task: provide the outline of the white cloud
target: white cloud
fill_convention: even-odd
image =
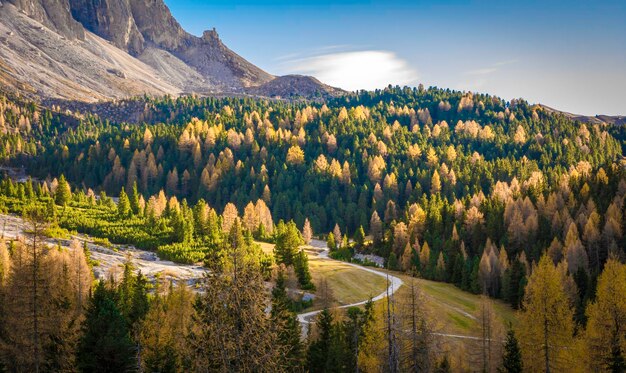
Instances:
[[[334,53],[320,55],[288,61],[284,63],[286,73],[295,74],[312,75],[324,83],[333,86],[352,91],[360,89],[372,90],[378,88],[383,88],[390,84],[395,85],[407,85],[415,82],[418,77],[417,72],[409,66],[407,62],[390,51],[367,50],[369,51],[357,51]]]

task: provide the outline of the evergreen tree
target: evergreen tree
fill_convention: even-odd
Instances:
[[[300,250],[296,256],[294,262],[294,269],[299,283],[303,289],[310,289],[314,288],[312,282],[312,277],[309,270],[308,257],[304,250]]]
[[[312,373],[321,372],[326,372],[328,368],[331,368],[329,352],[330,353],[333,341],[333,317],[328,309],[326,307],[318,316],[316,324],[318,337],[310,343],[307,356],[307,361],[308,371]]]
[[[337,245],[335,239],[334,233],[330,232],[327,237],[327,246],[328,248],[331,252],[337,250]]]
[[[137,181],[134,181],[131,193],[129,200],[132,212],[136,215],[140,215],[141,211],[140,210],[140,195],[138,191]]]
[[[277,336],[271,326],[270,319],[265,311],[266,307],[267,294],[257,258],[252,256],[251,237],[244,238],[240,221],[237,217],[233,222],[227,239],[222,248],[224,255],[222,265],[211,267],[212,275],[206,276],[203,285],[204,292],[195,303],[196,314],[194,318],[196,326],[190,336],[190,344],[193,351],[192,364],[195,371],[217,370],[222,371],[273,371],[277,368],[279,352],[273,348],[276,344]]]
[[[279,269],[276,280],[276,283],[272,291],[272,308],[271,313],[272,325],[276,328],[278,349],[280,352],[280,359],[282,359],[280,366],[291,372],[303,371],[304,365],[304,350],[301,340],[301,329],[295,313],[292,309],[292,303],[287,294],[285,286],[286,279],[285,274],[283,269]]]
[[[298,229],[294,222],[291,221],[285,225],[284,229],[277,229],[275,241],[274,253],[277,263],[284,264],[287,266],[294,264],[294,260],[298,254],[299,247],[304,244],[304,242]]]
[[[437,366],[434,372],[435,373],[451,373],[451,368],[447,354],[446,353]]]
[[[356,244],[359,249],[363,247],[365,242],[365,234],[362,224],[357,230],[355,234],[354,240]]]
[[[400,270],[399,262],[397,257],[395,253],[393,252],[391,252],[388,258],[387,263],[387,267],[388,269],[396,271],[396,270]]]
[[[122,188],[120,192],[117,207],[118,211],[118,215],[123,218],[127,218],[127,217],[131,216],[132,212],[130,202],[124,188]]]
[[[63,174],[59,178],[57,188],[55,192],[55,201],[57,205],[64,206],[70,202],[72,195],[71,191],[70,186],[65,178]]]
[[[130,338],[125,319],[116,305],[114,291],[107,288],[104,282],[99,282],[89,303],[85,320],[82,327],[83,335],[79,344],[78,355],[78,366],[81,372],[123,372],[132,370],[135,362],[134,355],[134,346]]]
[[[504,346],[504,350],[502,358],[502,367],[497,370],[501,373],[521,373],[523,369],[521,352],[514,330],[509,326]]]

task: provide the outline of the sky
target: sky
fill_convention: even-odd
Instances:
[[[521,97],[532,103],[541,103],[560,110],[585,115],[626,115],[626,0],[532,0],[510,1],[484,0],[349,0],[345,1],[227,0],[165,0],[172,13],[187,31],[196,35],[215,27],[223,42],[231,49],[254,64],[274,75],[299,74],[313,75],[325,83],[348,90],[382,88],[388,85],[430,86],[493,94],[508,100]]]

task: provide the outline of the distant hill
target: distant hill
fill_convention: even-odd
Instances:
[[[611,116],[605,115],[587,116],[575,114],[570,113],[551,108],[545,105],[540,105],[543,109],[551,113],[561,114],[573,120],[578,121],[585,123],[598,124],[604,123],[614,125],[626,125],[626,116]]]
[[[247,61],[224,45],[215,29],[207,31],[200,37],[189,34],[178,23],[162,0],[10,0],[0,2],[0,85],[30,96],[91,102],[147,94],[156,95],[169,94],[176,95],[188,93],[209,94],[219,93],[290,97],[296,96],[319,97],[340,94],[340,90],[325,85],[313,78],[275,77]]]

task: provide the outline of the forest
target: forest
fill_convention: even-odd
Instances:
[[[7,174],[0,183],[0,210],[22,216],[31,228],[25,238],[0,244],[0,371],[313,371],[436,371],[594,371],[623,372],[626,368],[626,279],[624,222],[626,214],[626,130],[622,127],[577,122],[520,99],[507,101],[492,96],[432,88],[391,87],[320,102],[201,97],[136,98],[143,104],[142,123],[116,123],[93,114],[47,109],[18,97],[0,97],[0,159],[9,170],[25,170],[28,178],[16,181]],[[423,291],[410,280],[401,294],[341,312],[326,306],[305,340],[295,314],[306,305],[292,296],[292,288],[321,292],[325,284],[312,282],[305,252],[299,248],[315,236],[326,240],[333,258],[352,262],[355,254],[371,254],[384,258],[386,270],[412,277],[451,283],[465,291],[482,295],[482,366],[461,366],[435,343],[433,317],[422,305]],[[72,231],[157,252],[160,257],[182,263],[200,263],[211,270],[198,290],[163,281],[149,282],[127,262],[120,278],[93,279],[88,251],[75,241],[69,250],[42,245],[41,236],[69,237]],[[494,298],[517,310],[517,320],[496,336],[492,328]],[[258,240],[275,244],[273,255],[261,251]]]

